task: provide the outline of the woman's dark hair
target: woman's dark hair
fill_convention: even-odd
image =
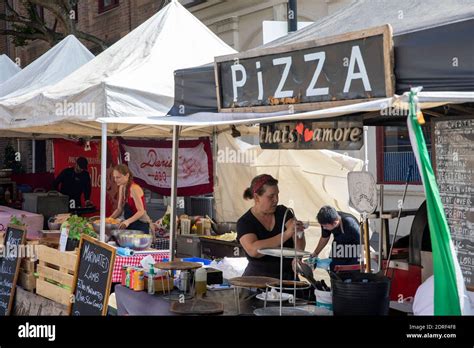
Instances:
[[[125,176],[125,175],[129,174],[129,178],[125,189],[125,194],[124,198],[126,202],[127,201],[129,197],[130,193],[130,188],[132,184],[133,180],[133,175],[128,166],[124,164],[121,164],[117,165],[112,169],[120,173]]]
[[[265,186],[278,186],[278,181],[270,175],[266,174],[262,174],[257,176],[252,179],[250,187],[245,190],[243,194],[243,198],[247,200],[254,198],[255,194],[261,196],[266,190]]]
[[[337,212],[333,207],[327,205],[322,207],[319,211],[317,215],[317,219],[320,225],[331,224],[332,224],[337,220],[339,216]]]

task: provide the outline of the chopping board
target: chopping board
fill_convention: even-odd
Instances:
[[[161,262],[155,263],[155,267],[162,270],[190,270],[197,269],[202,267],[201,263],[192,262],[176,261],[171,261],[169,262]]]
[[[178,301],[171,302],[170,311],[179,314],[220,314],[224,312],[224,308],[223,304],[219,302],[215,302],[199,299],[189,301],[185,301],[183,304]]]
[[[238,287],[251,288],[255,288],[262,289],[266,288],[268,283],[279,282],[279,280],[274,278],[261,276],[241,276],[243,277],[238,277],[230,279],[229,282],[231,284]]]

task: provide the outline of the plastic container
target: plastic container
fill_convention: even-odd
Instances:
[[[127,256],[132,256],[134,255],[134,251],[129,248],[124,248],[120,247],[118,248],[117,249],[117,253],[118,255],[126,257]]]
[[[194,262],[201,263],[206,266],[210,265],[212,261],[212,260],[205,259],[203,258],[194,257],[190,258],[184,258],[181,260],[188,262]]]
[[[206,294],[207,290],[207,272],[205,268],[200,268],[195,271],[195,284],[196,294],[197,296],[204,295]]]
[[[330,310],[333,310],[333,305],[332,292],[330,291],[323,291],[315,289],[314,294],[315,292],[316,300],[316,306],[326,308]]]
[[[154,276],[154,269],[155,268],[151,267],[148,274],[149,274],[149,280],[147,284],[147,290],[148,294],[153,295],[155,294],[155,284],[153,280]]]
[[[331,285],[333,296],[333,309],[334,315],[388,315],[390,298],[389,299],[390,287],[390,279],[382,275],[376,274],[353,272],[345,272],[336,274],[331,272]]]

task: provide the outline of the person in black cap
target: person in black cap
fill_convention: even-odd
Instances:
[[[87,206],[91,206],[92,202],[90,201],[91,189],[91,180],[90,175],[87,170],[88,162],[86,158],[82,157],[78,157],[75,166],[64,169],[54,181],[53,184],[54,189],[64,194],[69,196],[69,199],[74,201],[75,206],[70,208],[77,208],[82,206],[81,199],[82,194],[84,194],[85,204]]]
[[[328,243],[332,233],[334,239],[330,256],[332,259],[329,270],[334,271],[336,265],[354,265],[359,263],[358,258],[360,251],[360,229],[358,221],[352,214],[341,212],[330,206],[326,205],[321,208],[318,213],[316,218],[321,226],[321,237],[311,257],[317,257]]]

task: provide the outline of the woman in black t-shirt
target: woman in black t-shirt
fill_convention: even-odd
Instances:
[[[264,248],[279,248],[281,243],[281,232],[284,214],[287,208],[282,205],[278,205],[278,181],[269,175],[265,174],[255,177],[252,181],[250,187],[244,191],[244,199],[254,199],[254,206],[245,213],[237,222],[237,228],[238,240],[246,252],[249,263],[243,275],[246,276],[266,276],[276,278],[280,278],[280,258],[259,254],[258,250]],[[288,212],[286,217],[284,234],[283,237],[283,247],[294,248],[294,243],[293,236],[296,222],[298,230],[302,230],[302,223],[296,221],[292,213]],[[285,257],[283,267],[283,279],[294,279],[294,273],[292,270],[292,260]],[[305,244],[305,238],[297,239],[296,249],[300,250],[304,250]]]

